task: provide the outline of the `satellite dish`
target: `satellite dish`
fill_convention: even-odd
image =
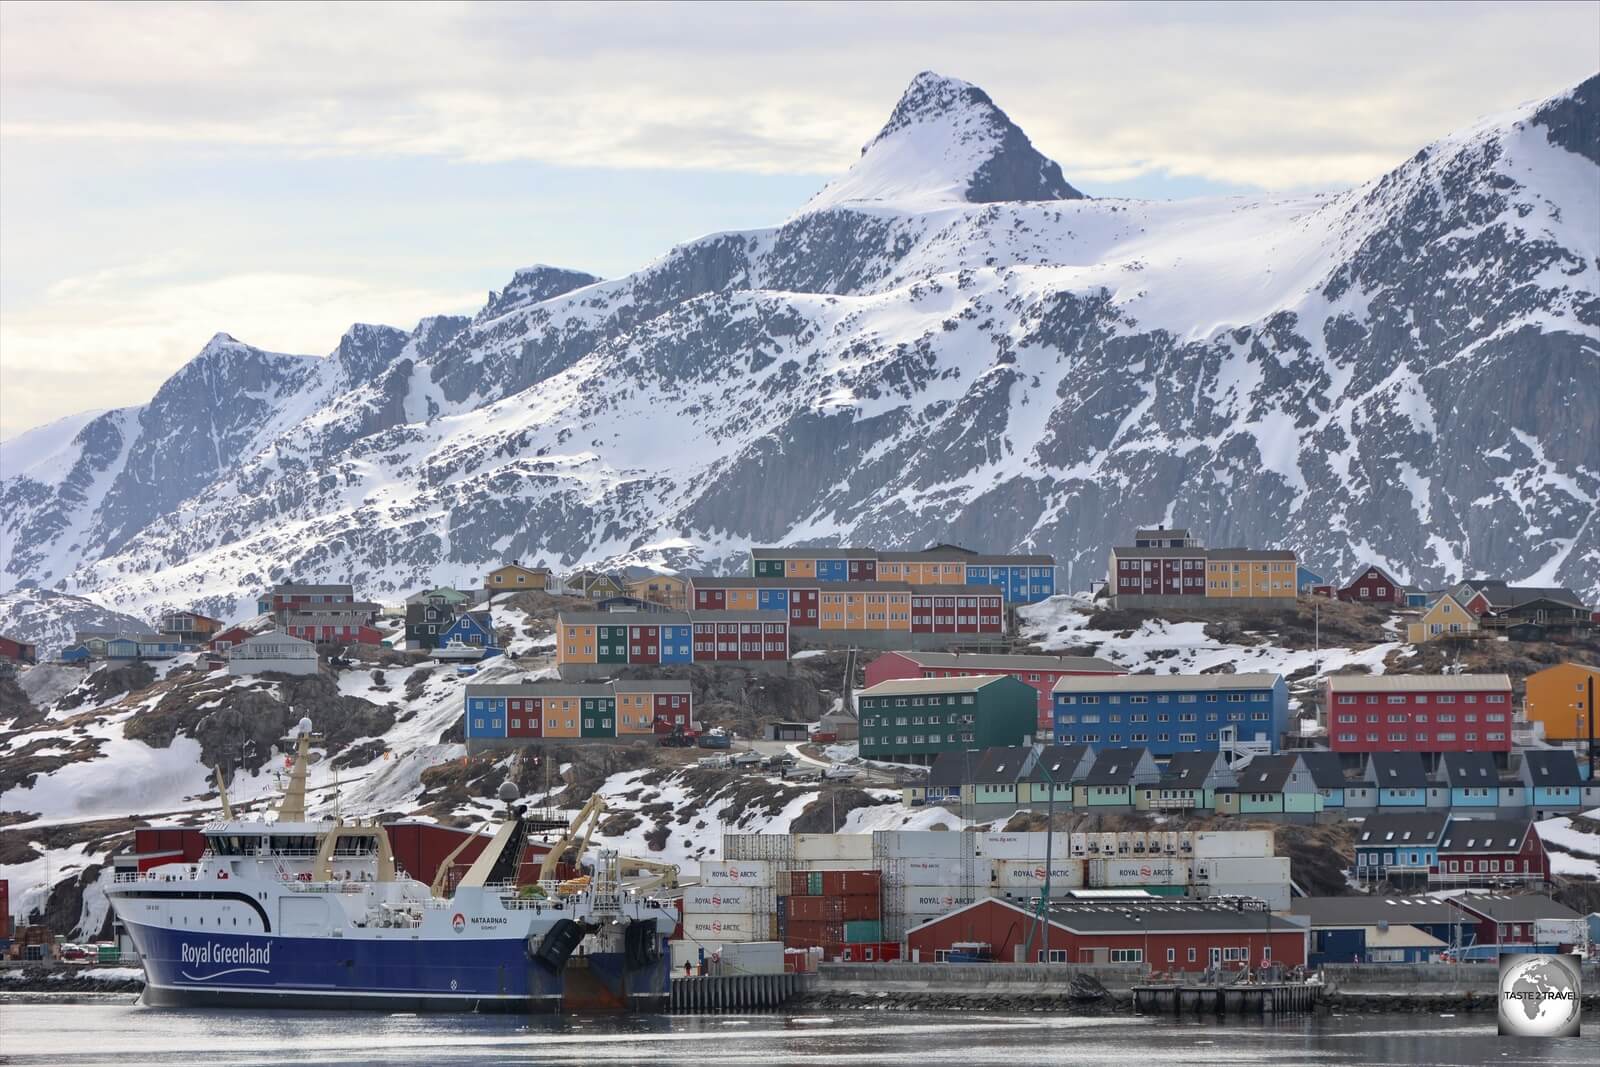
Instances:
[[[509,802],[520,798],[520,790],[514,782],[507,780],[501,784],[498,790],[498,796],[503,801]]]

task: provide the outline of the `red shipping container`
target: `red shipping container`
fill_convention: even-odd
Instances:
[[[881,873],[875,870],[822,871],[823,893],[830,896],[870,895],[876,897],[881,895]]]
[[[843,902],[838,898],[818,896],[790,896],[787,901],[786,914],[788,922],[792,924],[797,921],[805,923],[816,922],[843,922]]]
[[[885,962],[900,959],[900,946],[898,942],[844,944],[840,949],[840,959],[850,962]]]
[[[830,945],[837,946],[843,942],[844,931],[842,922],[798,921],[791,916],[786,923],[785,934],[785,944],[792,947],[808,947],[818,945],[826,947]]]
[[[838,898],[841,905],[840,917],[845,921],[872,920],[881,919],[881,902],[877,896],[856,895]]]
[[[0,939],[10,937],[9,883],[8,879],[0,879]]]

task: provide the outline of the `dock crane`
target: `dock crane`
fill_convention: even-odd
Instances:
[[[564,832],[553,844],[540,865],[538,879],[541,883],[552,879],[556,869],[569,851],[573,854],[574,863],[580,862],[601,817],[607,809],[603,797],[598,793],[591,796]]]
[[[679,865],[631,857],[620,857],[619,862],[619,872],[624,875],[632,873],[645,873],[653,876],[637,883],[632,887],[638,892],[647,892],[659,889],[675,889],[678,885]]]

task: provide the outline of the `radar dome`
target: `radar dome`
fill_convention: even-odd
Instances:
[[[520,791],[514,782],[508,780],[502,783],[499,788],[498,793],[499,798],[503,801],[509,802],[517,799],[520,795]]]

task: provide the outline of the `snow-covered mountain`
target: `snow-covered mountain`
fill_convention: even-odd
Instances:
[[[1284,545],[1335,575],[1373,557],[1417,583],[1483,573],[1571,585],[1600,599],[1600,429],[1591,396],[1600,364],[1600,78],[1436,142],[1379,179],[1339,195],[1154,202],[1084,198],[978,88],[925,72],[851,168],[777,228],[708,235],[614,281],[542,266],[522,271],[472,319],[427,319],[412,332],[357,326],[329,359],[271,355],[220,335],[147,404],[39,429],[0,446],[3,581],[60,585],[136,613],[183,602],[240,617],[262,584],[284,577],[352,579],[365,596],[472,579],[497,560],[734,565],[748,544],[814,540],[912,547],[938,540],[1055,552],[1076,589],[1103,574],[1106,549],[1138,522],[1181,521],[1215,544]]]
[[[132,633],[146,632],[151,629],[148,620],[107,609],[88,598],[35,587],[20,587],[0,594],[0,635],[26,635],[24,639],[36,644],[40,661],[53,658],[72,643],[74,633],[81,630],[121,631]]]

